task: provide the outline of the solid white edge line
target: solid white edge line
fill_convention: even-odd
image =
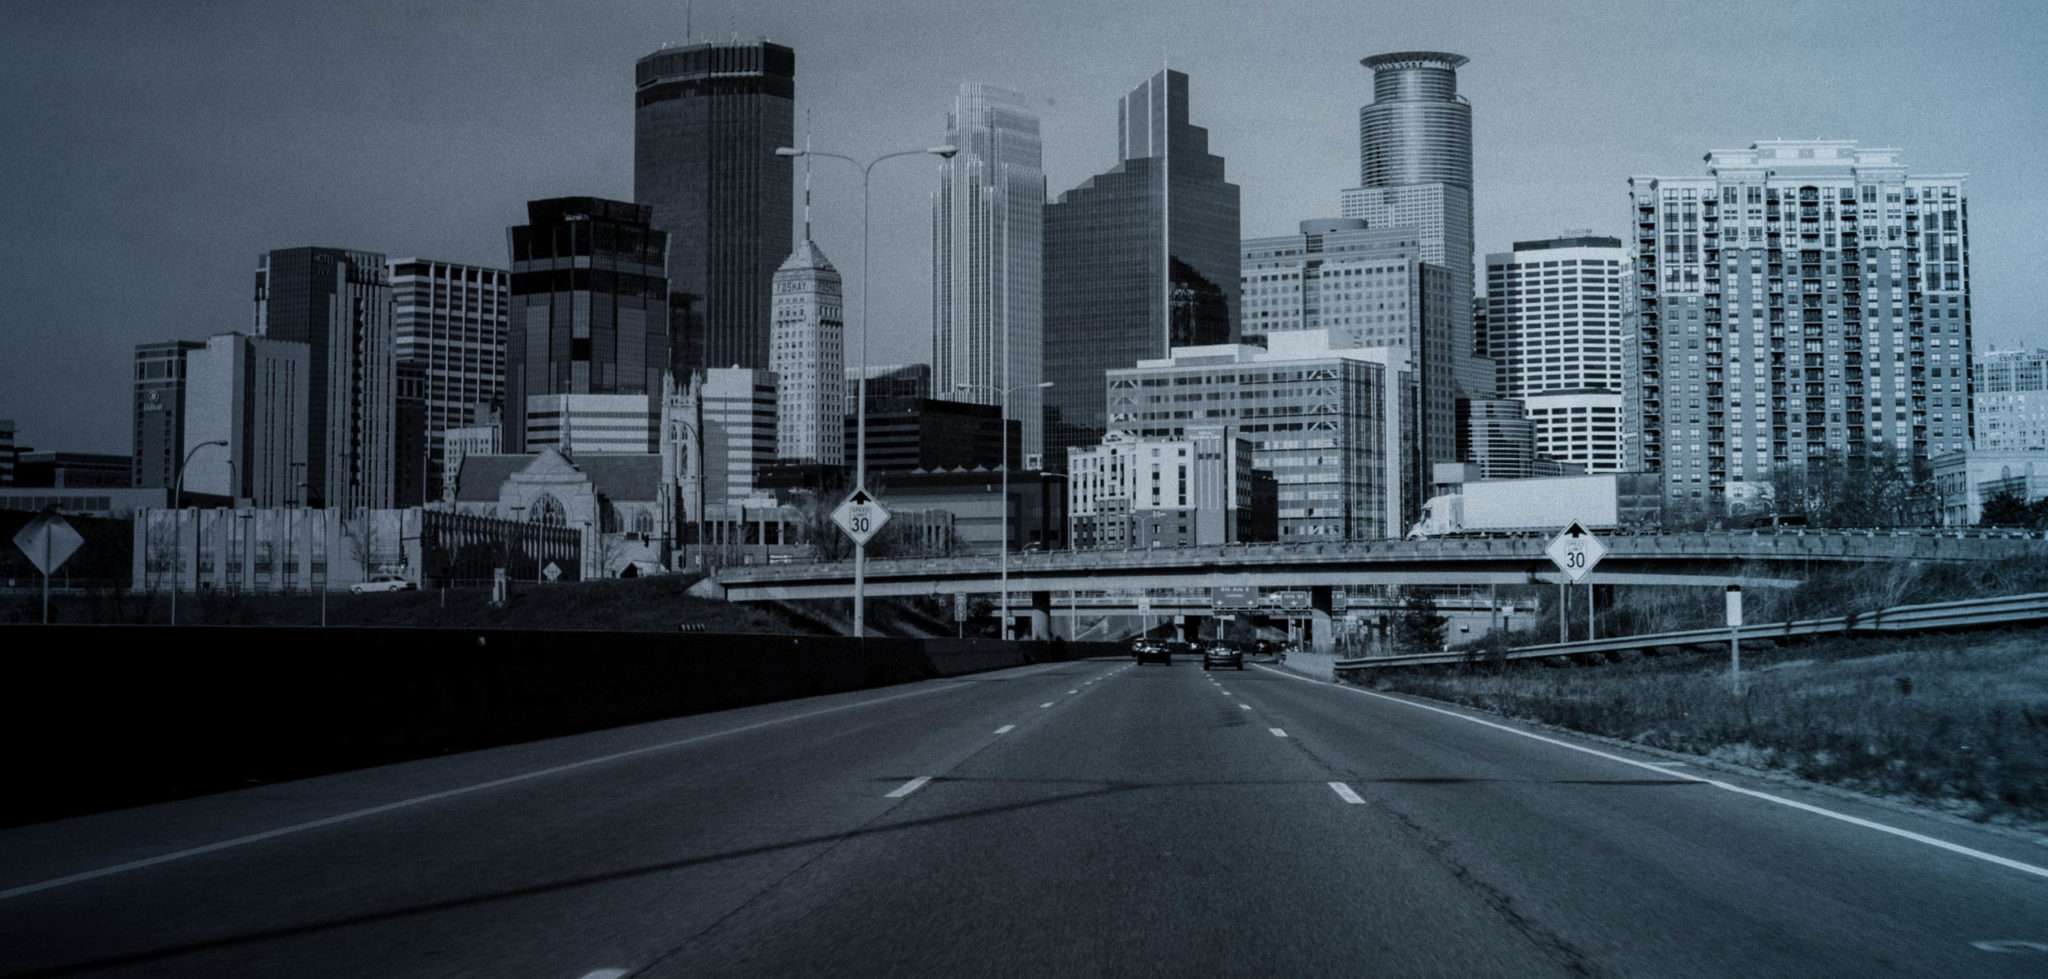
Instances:
[[[1480,718],[1355,687],[1342,686],[1260,666],[1270,672],[1308,683],[1347,691],[1462,720],[1540,742],[1587,754],[1676,778],[1684,779],[1895,836],[2039,877],[2048,878],[2048,869],[1899,828],[1760,791],[1578,745]]]
[[[996,730],[995,734],[999,735],[1008,733],[1014,729],[1015,725],[1005,725]]]
[[[1339,781],[1329,781],[1328,785],[1343,801],[1349,804],[1363,804],[1364,800],[1352,789],[1346,783]]]
[[[956,685],[938,684],[926,688],[754,723],[735,728],[632,749],[406,799],[93,870],[0,891],[0,901],[37,892],[334,825],[432,802],[598,765],[625,758],[670,749],[786,723],[935,692],[963,688]]]
[[[933,776],[919,776],[912,779],[903,785],[887,794],[886,798],[901,798],[916,791],[930,781]]]

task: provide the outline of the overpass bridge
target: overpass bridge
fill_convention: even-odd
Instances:
[[[1475,586],[1557,583],[1563,578],[1545,554],[1547,535],[1416,540],[1371,540],[1235,544],[1167,549],[1066,551],[1009,555],[1007,588],[1016,600],[1029,596],[1034,635],[1044,635],[1049,614],[1079,604],[1082,593],[1091,593],[1090,612],[1167,615],[1206,610],[1208,588],[1306,589],[1313,597],[1313,611],[1328,616],[1332,590],[1360,586],[1416,585]],[[2048,560],[2048,541],[2039,534],[2011,531],[1948,530],[1783,530],[1600,535],[1609,551],[1587,582],[1592,584],[1781,587],[1797,584],[1817,565],[1990,561],[2025,558]],[[865,588],[869,597],[994,595],[1003,588],[999,558],[993,554],[936,558],[877,559],[868,561]],[[853,565],[847,562],[726,567],[692,589],[700,595],[744,602],[851,598]]]

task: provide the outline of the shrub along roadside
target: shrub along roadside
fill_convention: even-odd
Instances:
[[[1916,802],[1982,821],[2048,826],[2048,628],[2001,633],[1819,641],[1778,648],[1744,648],[1744,694],[1731,691],[1725,647],[1584,668],[1560,668],[1529,664],[1451,673],[1406,671],[1367,675],[1365,682],[1374,688],[1429,697],[1577,730]]]

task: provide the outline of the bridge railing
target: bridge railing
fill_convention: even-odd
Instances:
[[[2048,593],[2029,594],[1895,607],[1835,617],[1747,625],[1734,629],[1723,627],[1520,647],[1504,652],[1502,659],[1521,660],[1647,650],[1666,647],[1726,642],[1733,635],[1745,641],[1836,634],[1856,635],[1989,627],[2018,623],[2048,621]],[[1338,670],[1462,664],[1486,659],[1486,654],[1474,650],[1342,659],[1333,664]]]
[[[1917,529],[1819,530],[1808,528],[1761,528],[1684,534],[1605,532],[1599,534],[1614,558],[1695,558],[1724,560],[1806,558],[1833,559],[1982,560],[2044,551],[2042,533],[1999,529]],[[1422,540],[1359,540],[1237,543],[1176,548],[1012,553],[1007,564],[1012,574],[1169,567],[1310,563],[1334,559],[1422,561],[1503,557],[1541,561],[1549,535],[1460,537]],[[1000,568],[998,554],[880,559],[869,562],[868,575],[905,577],[992,574]],[[851,561],[825,563],[737,566],[720,570],[719,579],[736,582],[785,580],[793,578],[852,577]]]

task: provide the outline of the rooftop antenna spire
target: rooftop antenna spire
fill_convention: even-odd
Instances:
[[[811,239],[811,151],[812,119],[810,109],[806,109],[806,132],[804,148],[805,169],[804,174],[804,240],[808,243]]]
[[[691,43],[694,40],[692,31],[693,13],[694,4],[692,0],[686,3],[686,17],[685,44]]]

